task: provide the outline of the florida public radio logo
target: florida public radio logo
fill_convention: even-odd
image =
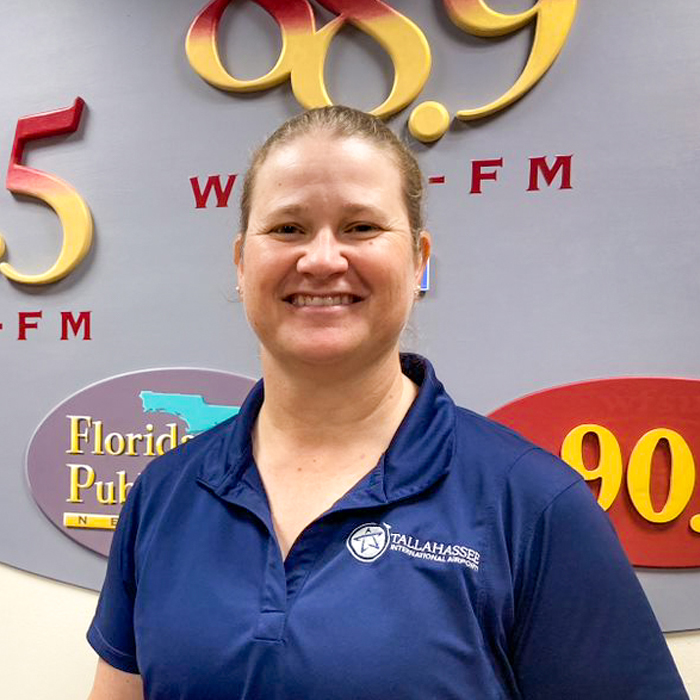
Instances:
[[[424,560],[441,564],[455,564],[462,565],[475,571],[479,571],[480,554],[477,550],[462,544],[449,543],[403,534],[387,523],[379,523],[369,522],[356,527],[347,538],[346,545],[353,557],[360,562],[369,563],[376,561],[387,552],[396,552],[420,560]]]
[[[104,555],[108,553],[121,508],[135,480],[149,461],[236,414],[254,383],[252,379],[221,371],[171,368],[140,371],[109,378],[83,389],[64,401],[43,420],[31,439],[27,454],[27,474],[33,497],[47,518],[64,534],[85,547]]]

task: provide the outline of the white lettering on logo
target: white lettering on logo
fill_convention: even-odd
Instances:
[[[392,526],[385,523],[366,523],[354,529],[347,539],[347,547],[351,554],[359,561],[367,563],[375,561],[387,551],[394,551],[415,558],[446,564],[456,564],[465,566],[475,571],[479,571],[480,554],[476,549],[460,544],[449,544],[432,540],[424,540],[392,530]]]

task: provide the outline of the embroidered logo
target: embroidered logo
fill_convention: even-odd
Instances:
[[[359,561],[367,563],[375,561],[385,553],[389,544],[389,533],[387,528],[383,524],[371,523],[366,523],[354,529],[346,541],[347,547],[351,554]]]
[[[480,552],[467,545],[427,540],[397,532],[388,523],[366,523],[354,529],[346,541],[347,548],[356,560],[367,563],[375,561],[387,551],[397,552],[403,555],[440,564],[455,564],[464,566],[474,571],[479,571]]]

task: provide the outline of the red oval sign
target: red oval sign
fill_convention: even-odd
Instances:
[[[552,388],[520,398],[491,413],[491,418],[515,430],[536,444],[561,457],[586,478],[600,505],[607,510],[630,560],[636,566],[682,568],[700,566],[700,482],[700,469],[695,462],[700,456],[700,380],[668,378],[620,378],[591,381]]]

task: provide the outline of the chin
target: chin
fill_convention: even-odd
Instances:
[[[278,366],[290,368],[296,366],[316,367],[320,370],[336,367],[352,373],[356,367],[367,368],[393,352],[398,352],[398,343],[388,343],[384,345],[373,343],[369,345],[353,343],[343,344],[335,343],[309,342],[297,346],[293,348],[287,347],[271,353],[276,359]]]
[[[263,349],[280,367],[300,365],[315,365],[319,367],[348,366],[358,363],[364,367],[371,365],[387,355],[398,350],[398,333],[386,332],[390,329],[362,329],[362,332],[350,332],[346,327],[345,332],[332,331],[328,329],[312,329],[308,328],[301,332],[296,329],[294,333],[285,334],[279,333],[271,337],[268,342],[261,338]]]
[[[337,365],[346,363],[356,357],[362,352],[356,348],[323,347],[315,344],[315,346],[302,349],[301,348],[294,352],[287,352],[283,354],[283,361],[296,364],[298,363],[310,365],[316,365],[320,367]]]
[[[302,365],[331,366],[345,363],[364,354],[364,349],[361,344],[354,342],[340,342],[338,338],[333,340],[314,337],[312,333],[296,342],[272,344],[263,344],[264,349],[275,361],[277,365],[282,367],[287,366],[291,367]]]

